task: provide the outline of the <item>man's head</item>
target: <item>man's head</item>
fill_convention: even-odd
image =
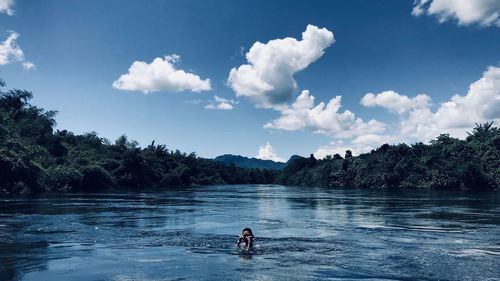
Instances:
[[[252,237],[253,239],[253,234],[251,229],[249,228],[244,228],[242,232],[242,233],[243,238]]]

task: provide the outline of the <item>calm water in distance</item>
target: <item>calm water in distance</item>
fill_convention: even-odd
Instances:
[[[70,193],[46,194],[35,197],[0,197],[0,280],[55,280],[330,280],[500,280],[500,197],[498,193],[469,194],[465,193],[417,191],[389,192],[362,189],[336,190],[317,188],[248,185],[244,186],[216,186],[157,191],[110,191],[105,193],[87,194]],[[240,252],[233,247],[240,231],[247,226],[252,228],[256,237],[256,247],[252,253]]]

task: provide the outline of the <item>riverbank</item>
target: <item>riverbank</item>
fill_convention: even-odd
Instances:
[[[0,153],[0,192],[13,194],[73,190],[91,192],[100,189],[123,186],[139,188],[150,187],[160,188],[182,186],[228,184],[278,184],[308,186],[351,187],[390,189],[427,189],[485,191],[498,189],[500,185],[500,130],[491,123],[477,125],[464,141],[443,134],[428,144],[418,143],[410,145],[404,144],[393,145],[385,144],[369,153],[354,156],[348,149],[343,156],[336,154],[318,160],[312,155],[308,158],[298,157],[288,163],[282,171],[239,167],[232,165],[225,165],[215,161],[198,157],[195,153],[184,153],[154,142],[143,148],[124,134],[113,142],[99,136],[94,132],[78,135],[66,130],[55,130],[55,111],[47,111],[30,104],[32,93],[20,90],[0,91]]]

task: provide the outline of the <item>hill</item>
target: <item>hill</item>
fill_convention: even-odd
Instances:
[[[227,165],[234,163],[235,166],[243,168],[254,168],[259,169],[278,170],[282,170],[286,165],[286,163],[271,161],[273,160],[265,160],[254,158],[250,158],[238,155],[226,154],[214,158],[215,161],[223,163]]]

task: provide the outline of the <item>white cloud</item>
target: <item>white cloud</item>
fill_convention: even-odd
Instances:
[[[10,16],[14,15],[14,11],[12,8],[14,5],[14,0],[0,0],[0,13],[4,13]]]
[[[365,96],[362,100],[362,104],[367,105],[378,105],[400,114],[400,132],[398,138],[402,141],[422,141],[426,142],[434,138],[443,133],[447,133],[454,137],[462,138],[465,137],[467,132],[472,130],[476,123],[482,123],[490,121],[494,121],[500,124],[500,67],[490,67],[483,73],[483,77],[471,84],[466,95],[454,95],[450,100],[440,104],[436,111],[433,112],[429,104],[429,98],[424,95],[417,96],[412,98],[394,93],[397,101],[402,101],[404,110],[398,110],[397,106],[398,102],[378,102],[378,96]],[[412,101],[415,106],[408,106],[408,101]]]
[[[354,146],[357,153],[365,153],[377,148],[382,145],[387,143],[388,144],[392,144],[400,142],[397,137],[389,135],[369,134],[365,134],[367,135],[362,135],[355,138],[352,142]]]
[[[428,107],[430,103],[430,97],[426,95],[422,94],[412,98],[408,98],[407,96],[401,95],[391,90],[385,91],[378,94],[368,93],[361,99],[361,104],[368,107],[380,106],[390,110],[390,111],[395,112],[401,114],[415,108]]]
[[[270,128],[288,131],[295,131],[305,129],[311,130],[316,133],[320,133],[327,134],[335,138],[349,138],[355,136],[372,133],[378,133],[383,131],[385,127],[384,124],[373,119],[367,122],[364,121],[349,110],[339,112],[341,105],[341,97],[337,96],[330,100],[326,105],[323,101],[314,106],[314,96],[310,95],[308,90],[304,90],[301,94],[291,106],[285,106],[279,109],[281,116],[277,119],[264,125],[265,128]]]
[[[14,62],[18,62],[24,60],[24,54],[22,50],[17,44],[16,41],[19,36],[19,34],[15,32],[10,32],[10,33],[7,39],[1,43],[0,44],[0,65],[5,65]]]
[[[465,25],[478,24],[481,26],[495,26],[500,27],[500,0],[416,0],[413,8],[412,15],[417,16],[425,14],[437,17],[440,22],[444,22],[448,20],[457,20],[459,25]]]
[[[23,63],[22,61],[22,65],[25,70],[32,70],[36,68],[36,67],[32,62],[28,61],[24,61]]]
[[[119,79],[113,82],[113,87],[120,90],[141,91],[145,94],[162,90],[172,92],[191,91],[198,92],[211,90],[210,79],[203,80],[197,75],[175,68],[174,64],[180,59],[180,56],[174,54],[160,58],[155,58],[150,64],[140,61],[136,61],[131,65],[127,74],[121,75]]]
[[[500,67],[490,67],[483,73],[483,77],[471,84],[466,95],[455,95],[448,101],[440,105],[436,112],[432,112],[429,108],[424,108],[411,112],[409,116],[402,121],[401,128],[403,134],[413,134],[426,140],[436,137],[439,133],[448,133],[453,136],[462,138],[466,136],[466,132],[471,130],[475,125],[475,123],[482,123],[490,121],[494,121],[500,124]]]
[[[268,141],[265,145],[259,147],[258,154],[256,157],[258,159],[267,160],[271,160],[277,162],[285,162],[285,160],[277,155],[277,154],[274,150],[274,149]]]
[[[350,150],[356,155],[358,154],[357,151],[353,150],[352,146],[351,145],[347,145],[343,140],[339,140],[337,141],[332,141],[330,144],[321,146],[317,149],[314,153],[315,158],[319,159],[323,159],[325,157],[330,155],[332,156],[336,154],[338,154],[343,157],[344,157],[345,153],[345,151]]]
[[[24,54],[23,50],[18,46],[16,41],[20,35],[14,31],[10,31],[10,33],[6,40],[0,43],[0,65],[5,65],[18,62],[22,64],[25,69],[29,70],[35,68],[35,65],[31,62],[26,60]]]
[[[202,103],[205,101],[201,99],[195,99],[193,100],[185,100],[184,102],[188,104],[193,104],[197,105]]]
[[[216,95],[214,95],[214,100],[209,102],[205,107],[206,109],[217,110],[230,110],[234,109],[234,105],[238,103],[236,101],[223,98],[220,97]]]
[[[271,108],[283,104],[290,99],[297,88],[297,84],[293,77],[295,73],[304,69],[321,57],[324,53],[325,49],[334,43],[334,34],[325,28],[319,28],[313,25],[308,25],[306,29],[302,34],[302,40],[298,40],[294,38],[289,38],[271,40],[267,43],[255,42],[246,55],[248,63],[232,69],[229,75],[228,84],[235,92],[237,96],[244,96],[249,98],[260,107]]]
[[[346,150],[350,150],[356,155],[368,152],[385,143],[392,144],[403,143],[426,142],[436,138],[441,134],[446,133],[453,137],[462,138],[467,137],[467,132],[471,132],[476,123],[482,123],[492,121],[500,125],[500,67],[488,67],[481,78],[470,85],[468,91],[465,95],[455,95],[449,100],[439,105],[436,110],[432,110],[429,97],[425,95],[410,97],[398,94],[392,91],[387,91],[377,95],[365,95],[361,103],[366,106],[381,106],[392,112],[397,113],[400,119],[398,125],[390,134],[372,133],[361,133],[345,140],[336,140],[327,145],[319,147],[314,154],[318,159],[337,153],[343,156]]]
[[[399,141],[397,137],[389,135],[371,134],[364,134],[356,137],[348,142],[348,143],[342,140],[332,141],[329,145],[320,146],[314,153],[315,157],[320,159],[330,155],[338,154],[344,156],[346,150],[351,150],[352,154],[355,156],[363,153],[367,153],[374,149],[375,149],[386,143],[391,144],[395,144]]]

